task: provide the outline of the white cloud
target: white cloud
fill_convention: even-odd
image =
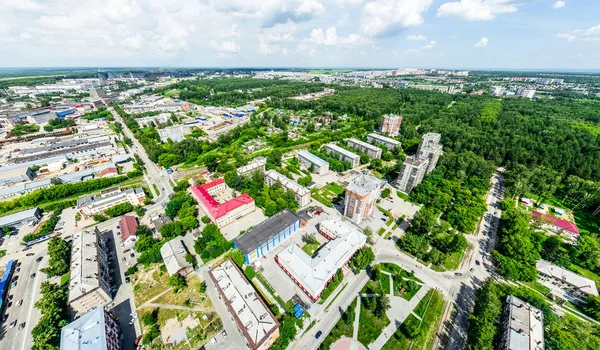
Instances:
[[[283,45],[296,41],[294,34],[296,30],[296,24],[290,21],[284,24],[279,24],[273,27],[262,29],[261,33],[258,36],[258,40],[259,44],[257,53],[264,55],[270,55],[279,52],[285,55],[289,52],[288,48]]]
[[[566,4],[566,2],[564,1],[559,0],[554,3],[553,8],[556,9],[563,8]]]
[[[423,14],[427,11],[433,0],[375,0],[368,3],[362,8],[361,23],[361,31],[365,36],[374,37],[382,37],[395,35],[402,31],[403,29],[423,23]]]
[[[320,28],[313,29],[309,40],[312,44],[327,46],[350,46],[366,44],[370,41],[356,34],[351,34],[346,37],[340,37],[337,35],[337,31],[335,27],[331,27],[324,31]]]
[[[415,41],[426,40],[427,38],[425,36],[421,35],[410,35],[406,37],[407,40],[411,40]]]
[[[478,47],[483,47],[487,46],[489,40],[485,37],[483,37],[473,46]]]
[[[437,15],[439,17],[453,16],[470,21],[489,21],[494,19],[497,14],[509,13],[516,12],[518,9],[514,0],[461,0],[457,1],[447,2],[443,4],[438,8]]]
[[[240,49],[236,42],[233,40],[211,40],[210,42],[210,46],[215,50],[219,52],[230,53],[235,53],[240,51]]]
[[[556,34],[557,38],[565,39],[569,41],[586,41],[584,42],[593,41],[600,41],[600,24],[598,25],[584,30],[578,29],[569,32]]]
[[[230,16],[245,19],[259,19],[262,23],[262,27],[268,28],[278,24],[290,21],[297,23],[311,20],[323,14],[325,10],[321,0],[263,0],[259,1],[237,0],[208,0],[209,5],[220,13]]]
[[[430,41],[430,42],[422,47],[422,49],[431,49],[436,45],[436,41]]]
[[[28,12],[39,12],[44,11],[44,7],[37,3],[31,0],[2,0],[0,3],[0,7],[4,10],[10,9],[19,11]]]
[[[136,33],[134,36],[127,38],[123,41],[123,44],[131,48],[131,49],[138,50],[141,48],[142,41],[142,37],[140,33]]]

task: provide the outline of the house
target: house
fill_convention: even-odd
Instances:
[[[135,234],[137,230],[138,226],[137,218],[133,216],[123,216],[119,221],[119,225],[120,229],[121,239],[124,244],[129,245],[138,240]]]
[[[185,276],[193,271],[193,267],[192,263],[186,261],[185,256],[189,253],[185,246],[181,237],[178,237],[166,242],[161,248],[160,252],[166,267],[170,276],[178,273]]]
[[[544,214],[537,211],[532,211],[532,219],[540,221],[542,223],[542,227],[545,228],[551,232],[565,237],[571,241],[576,242],[579,238],[580,234],[578,228],[576,224],[563,219],[558,218],[550,214]]]

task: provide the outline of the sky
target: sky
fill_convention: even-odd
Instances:
[[[133,66],[186,67],[325,67],[404,68],[408,67],[474,69],[567,69],[600,70],[600,0],[103,0],[0,0],[0,67],[102,67]]]

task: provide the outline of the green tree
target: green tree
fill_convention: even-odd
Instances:
[[[356,274],[365,269],[375,260],[375,256],[371,248],[372,247],[364,247],[354,255],[354,256],[350,261],[349,265]]]
[[[173,289],[173,292],[177,294],[178,293],[187,286],[187,282],[184,277],[183,277],[179,274],[174,274],[169,277],[167,282],[167,286]]]

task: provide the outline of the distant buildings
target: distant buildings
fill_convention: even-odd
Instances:
[[[265,183],[269,186],[273,186],[275,183],[280,182],[285,190],[290,190],[295,193],[295,198],[301,208],[308,206],[310,202],[311,198],[310,191],[293,180],[290,179],[285,176],[274,170],[270,170],[265,173]]]
[[[306,150],[300,150],[297,156],[299,161],[302,165],[308,169],[312,166],[314,169],[314,173],[321,175],[323,175],[327,173],[329,169],[329,163]]]
[[[503,95],[506,91],[506,90],[504,87],[500,86],[493,86],[491,87],[490,88],[490,94],[494,95],[495,96],[499,96]]]
[[[236,169],[237,174],[240,176],[250,175],[256,171],[260,171],[261,173],[265,173],[266,158],[261,156],[254,158],[252,161],[247,164]]]
[[[564,300],[579,303],[585,302],[588,295],[598,296],[598,292],[597,287],[594,281],[568,270],[553,264],[545,260],[539,260],[536,264],[536,268],[539,273],[538,281],[544,285],[551,289],[551,294]]]
[[[428,173],[432,172],[437,164],[439,157],[442,152],[442,145],[439,143],[442,136],[438,133],[427,133],[422,136],[417,153],[417,156],[428,160],[427,174]]]
[[[203,185],[199,185],[192,188],[192,192],[196,197],[201,208],[216,225],[220,228],[227,225],[240,218],[254,211],[255,207],[254,199],[247,194],[243,194],[219,204],[214,197],[223,193],[228,188],[222,179],[218,179],[209,183]]]
[[[0,179],[0,186],[8,186],[19,183],[33,180],[36,175],[34,171],[29,167],[20,167],[22,168],[17,168],[4,171],[0,174],[1,178]]]
[[[77,200],[77,208],[80,213],[88,217],[101,212],[113,206],[128,202],[134,206],[142,204],[146,197],[144,192],[141,187],[130,189],[123,191],[118,187],[113,187],[102,191],[101,190],[100,195],[88,195]]]
[[[179,274],[183,276],[186,276],[193,271],[193,264],[186,261],[185,257],[188,252],[181,237],[177,237],[168,241],[160,248],[160,252],[169,275]]]
[[[414,156],[408,156],[403,163],[401,169],[400,174],[397,180],[396,179],[396,184],[399,190],[405,193],[410,193],[414,187],[416,187],[422,180],[427,171],[428,160]]]
[[[513,296],[509,295],[503,309],[502,316],[500,350],[544,350],[544,341],[543,314],[540,310]]]
[[[0,228],[9,227],[18,228],[24,225],[33,223],[37,222],[42,218],[42,214],[40,209],[38,207],[30,209],[11,214],[6,216],[0,217]]]
[[[400,116],[391,114],[387,114],[382,117],[381,132],[390,136],[398,136],[399,132],[403,118]],[[401,88],[406,88],[406,82],[400,82],[401,85],[396,87]]]
[[[133,216],[123,216],[119,221],[119,228],[122,242],[127,245],[129,245],[136,241],[136,238],[135,234],[137,230],[138,226],[137,218]]]
[[[76,316],[82,315],[94,308],[101,308],[112,300],[112,277],[110,265],[110,260],[108,256],[110,249],[107,243],[107,239],[100,236],[100,232],[97,227],[93,230],[88,228],[73,235],[70,272],[68,304],[73,312]]]
[[[358,224],[370,216],[371,216],[376,206],[376,201],[379,197],[383,186],[383,181],[370,174],[361,174],[352,180],[347,187],[345,197],[344,216],[348,217],[353,222]]]
[[[304,292],[314,303],[319,299],[322,292],[338,270],[347,264],[354,254],[366,244],[366,235],[342,222],[333,220],[325,220],[320,223],[320,231],[330,241],[320,248],[316,256],[311,257],[297,245],[292,243],[276,256],[275,261],[284,271]]]
[[[162,142],[166,142],[170,139],[175,142],[177,142],[185,140],[185,135],[192,133],[192,127],[195,125],[175,125],[173,126],[166,127],[162,129],[158,129],[159,136]]]
[[[246,264],[251,264],[259,259],[276,246],[301,228],[301,218],[295,213],[289,209],[285,209],[253,227],[243,234],[233,240],[234,247],[241,250],[245,258]]]
[[[390,151],[401,146],[400,142],[394,139],[380,135],[375,133],[372,133],[367,136],[367,141],[371,143],[373,143],[381,145],[385,147]]]
[[[60,350],[117,350],[121,349],[119,335],[119,327],[114,317],[100,306],[88,312],[61,329]]]
[[[354,138],[347,139],[347,146],[351,147],[354,149],[364,153],[371,158],[381,158],[382,150],[378,147],[365,142]]]
[[[224,302],[233,319],[246,341],[248,348],[252,350],[267,350],[275,341],[279,336],[279,324],[276,318],[253,287],[247,280],[240,270],[230,258],[224,262],[216,266],[209,271],[210,278],[215,285],[219,294],[219,298]]]
[[[334,154],[338,156],[340,161],[347,161],[351,164],[351,168],[354,168],[360,165],[360,156],[343,148],[340,147],[333,143],[329,143],[324,147],[328,155]]]

